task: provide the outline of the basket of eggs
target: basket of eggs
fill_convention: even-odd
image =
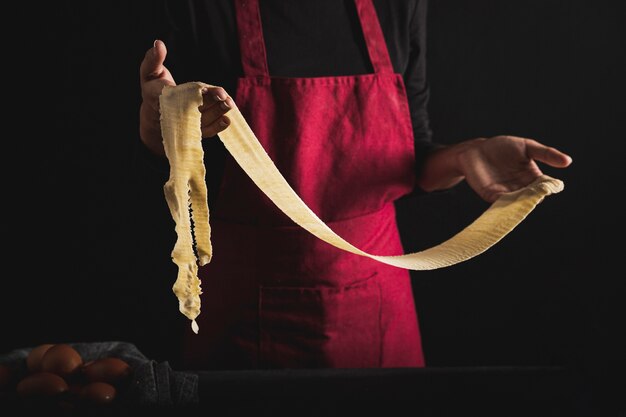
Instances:
[[[11,367],[5,364],[0,364],[0,391],[4,402],[24,408],[44,408],[48,410],[75,410],[106,407],[120,402],[127,387],[131,380],[132,368],[126,361],[117,357],[106,356],[85,362],[79,352],[70,344],[61,343],[57,344],[41,344],[31,349],[20,365]]]

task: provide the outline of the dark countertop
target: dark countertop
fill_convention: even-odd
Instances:
[[[373,369],[354,369],[197,371],[200,402],[194,406],[170,408],[161,406],[136,408],[114,407],[58,413],[63,416],[112,416],[119,417],[140,415],[161,416],[287,416],[291,417],[373,415],[382,417],[407,415],[425,417],[470,416],[539,417],[602,417],[591,410],[587,388],[578,374],[562,367],[452,367],[430,368]]]

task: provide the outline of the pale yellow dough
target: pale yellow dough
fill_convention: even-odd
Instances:
[[[524,188],[502,196],[471,224],[445,242],[423,251],[396,256],[382,256],[367,253],[349,243],[335,233],[310,210],[290,186],[278,170],[236,107],[227,113],[232,124],[218,135],[226,148],[246,173],[275,204],[297,224],[319,238],[340,249],[398,267],[413,270],[429,270],[450,266],[469,259],[483,252],[495,244],[514,228],[547,196],[562,191],[564,186],[562,181],[543,175]],[[173,260],[179,267],[179,274],[173,289],[179,299],[181,312],[193,321],[200,311],[200,284],[197,275],[197,263],[204,265],[210,261],[211,253],[210,233],[206,201],[205,170],[202,160],[200,121],[201,115],[197,107],[202,104],[201,88],[210,86],[199,82],[192,82],[173,87],[165,87],[161,99],[161,123],[166,152],[171,168],[170,178],[165,187],[165,194],[176,225],[178,240],[172,254]],[[198,261],[194,255],[192,244],[188,208],[189,200],[191,204]]]
[[[165,196],[172,216],[176,224],[177,241],[172,252],[172,260],[178,267],[178,276],[172,288],[179,301],[179,310],[192,321],[192,328],[196,334],[199,330],[195,319],[200,313],[200,300],[201,288],[198,276],[198,265],[202,266],[210,262],[212,254],[210,235],[209,214],[201,138],[200,117],[198,106],[202,104],[202,96],[197,84],[185,84],[174,88],[166,87],[160,97],[161,127],[165,152],[170,164],[170,176],[164,187]],[[193,218],[193,232],[191,222]]]

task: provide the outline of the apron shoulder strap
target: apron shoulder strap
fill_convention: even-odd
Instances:
[[[356,7],[371,62],[375,73],[393,73],[394,71],[390,58],[385,40],[376,11],[374,6],[372,0],[355,0]]]
[[[235,0],[235,6],[238,36],[244,76],[258,76],[265,77],[269,76],[264,38],[262,29],[259,5],[257,0]]]
[[[235,0],[235,6],[238,36],[244,75],[253,77],[258,76],[265,77],[269,76],[265,44],[263,34],[259,5],[259,0]],[[356,7],[370,59],[375,73],[394,73],[384,37],[375,8],[371,0],[355,0]]]

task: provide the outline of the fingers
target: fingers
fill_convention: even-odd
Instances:
[[[203,138],[207,138],[212,137],[216,135],[225,129],[230,125],[230,119],[226,116],[222,116],[216,120],[212,123],[208,125],[203,125],[201,128]]]
[[[165,45],[161,40],[156,40],[152,48],[147,51],[140,66],[140,75],[142,90],[142,95],[144,102],[152,109],[154,113],[158,112],[158,98],[164,85],[176,85],[169,71],[164,65],[167,54],[167,50]],[[224,114],[236,105],[222,87],[207,87],[202,91],[203,97],[203,104],[198,108],[202,114],[201,119],[202,138],[214,136],[230,125],[230,119]]]
[[[230,98],[226,91],[222,87],[208,86],[202,89],[203,101],[203,105],[198,109],[202,112],[217,103],[223,102]]]
[[[208,87],[203,90],[203,103],[199,108],[202,114],[201,119],[201,123],[202,137],[205,138],[214,136],[230,125],[230,119],[225,114],[235,106],[233,101],[221,87]]]
[[[531,139],[525,139],[526,151],[526,155],[531,159],[539,161],[551,166],[559,168],[564,168],[568,166],[572,163],[572,158],[568,155],[552,147],[547,146]]]

